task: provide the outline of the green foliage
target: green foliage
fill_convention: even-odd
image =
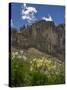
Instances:
[[[47,75],[38,71],[33,71],[32,74],[32,85],[42,85],[47,84],[48,77],[47,76]]]
[[[60,24],[56,27],[59,29],[60,29],[64,30],[65,28],[65,24]]]
[[[39,85],[43,85],[58,84],[63,84],[65,82],[64,67],[64,63],[60,63],[56,61],[58,60],[55,58],[50,57],[46,56],[47,57],[42,57],[38,58],[40,57],[35,57],[35,58],[32,56],[33,57],[29,56],[27,57],[26,55],[26,59],[22,57],[17,57],[20,55],[13,55],[11,61],[11,86],[30,86]]]

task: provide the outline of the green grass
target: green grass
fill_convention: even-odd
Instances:
[[[18,56],[20,55],[16,55],[13,57],[12,55],[11,64],[11,86],[13,87],[18,86],[16,87],[21,86],[28,86],[41,85],[45,85],[60,84],[64,84],[65,82],[65,75],[64,68],[64,64],[62,61],[60,64],[56,58],[46,56],[42,57],[28,56],[27,58],[27,55],[25,60],[23,57],[23,56],[19,58]]]

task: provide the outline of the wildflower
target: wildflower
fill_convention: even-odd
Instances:
[[[37,67],[38,68],[41,66],[38,62]]]
[[[43,63],[43,60],[41,59],[38,61],[41,63]]]
[[[34,70],[33,69],[32,65],[30,68],[30,71]]]
[[[12,59],[16,58],[15,57],[15,52],[12,52]]]
[[[15,54],[16,53],[12,52],[12,56],[15,56]]]
[[[18,58],[21,59],[23,57],[19,55],[18,54]]]
[[[43,60],[46,58],[42,57],[42,61]]]
[[[32,61],[29,62],[32,64]]]
[[[36,58],[34,58],[33,60],[35,63],[36,59]]]
[[[24,51],[22,50],[20,52],[22,55]]]
[[[27,57],[23,55],[23,59],[26,60],[27,58]]]
[[[18,55],[18,52],[15,52],[15,55]]]

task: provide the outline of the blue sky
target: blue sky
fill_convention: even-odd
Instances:
[[[36,12],[35,16],[37,20],[41,20],[43,18],[41,17],[48,16],[48,14],[52,17],[54,22],[56,23],[54,24],[60,24],[66,22],[64,21],[65,15],[65,7],[63,6],[59,6],[49,5],[35,4],[27,4],[25,5],[33,7],[37,10],[37,14]],[[21,27],[25,24],[27,23],[27,21],[22,19],[22,15],[23,3],[12,3],[11,6],[11,15],[12,25],[15,27],[19,29]]]

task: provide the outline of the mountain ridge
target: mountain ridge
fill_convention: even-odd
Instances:
[[[64,60],[65,52],[65,27],[61,28],[57,26],[57,28],[54,23],[55,22],[49,22],[51,21],[47,22],[43,20],[39,20],[41,21],[38,21],[29,26],[20,28],[20,30],[18,33],[15,29],[14,31],[11,27],[12,31],[11,29],[11,46],[16,48],[23,49],[27,49],[31,47],[33,47],[40,50],[40,51],[45,52],[49,54],[53,55],[63,60]]]

